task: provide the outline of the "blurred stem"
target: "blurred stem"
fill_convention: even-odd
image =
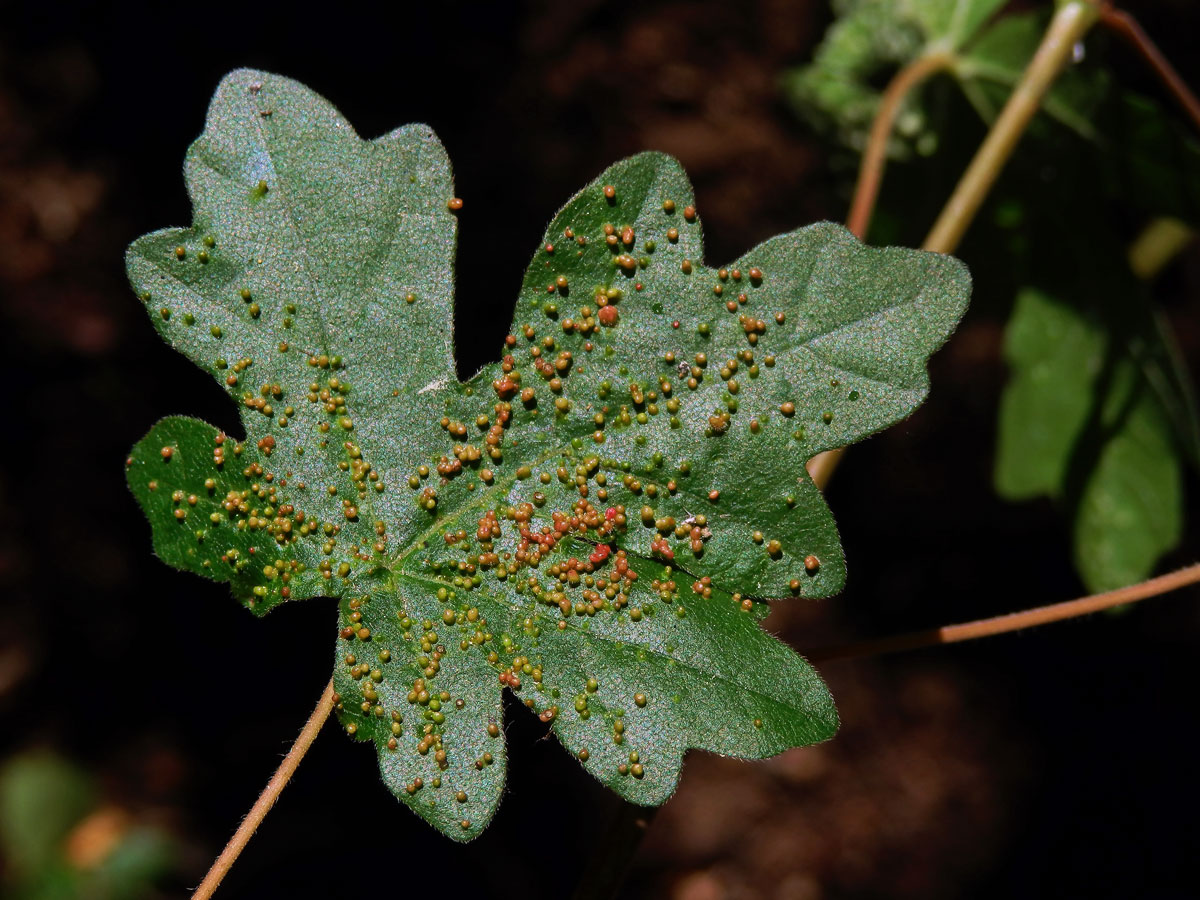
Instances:
[[[1195,126],[1200,130],[1200,102],[1170,63],[1132,15],[1105,2],[1100,11],[1100,21],[1104,26],[1118,34],[1134,47],[1157,76],[1172,96],[1190,118]]]
[[[1104,609],[1161,595],[1200,582],[1200,564],[1194,564],[1177,571],[1112,591],[1047,606],[980,620],[819,650],[804,655],[812,662],[821,662],[875,656],[895,652],[964,641],[1001,634],[1087,615]]]
[[[1085,0],[1070,0],[1057,10],[1034,55],[924,242],[923,249],[941,253],[952,253],[957,247],[987,194],[1000,173],[1048,91],[1071,58],[1075,47],[1100,15],[1096,3]]]
[[[1131,270],[1140,280],[1151,280],[1192,241],[1195,235],[1188,225],[1177,219],[1166,217],[1152,220],[1130,246],[1128,257]]]
[[[618,805],[611,817],[603,837],[598,841],[571,900],[609,900],[618,896],[636,852],[657,812],[658,808],[639,806],[617,797]]]
[[[1099,17],[1099,10],[1093,0],[1070,0],[1058,9],[1029,64],[923,243],[923,249],[940,253],[954,252],[1048,91],[1071,58],[1075,46]],[[871,164],[879,169],[872,174],[867,172],[868,159],[865,154],[848,227],[861,237],[865,233],[882,173],[882,161]],[[807,464],[807,470],[818,488],[824,489],[845,452],[845,447],[816,454]],[[882,107],[872,128],[872,142],[881,131],[884,147],[890,126],[885,130],[880,120],[886,112]],[[869,192],[860,199],[858,191]]]
[[[277,800],[296,770],[332,711],[334,704],[334,687],[330,679],[296,741],[239,827],[192,896],[192,900],[206,900],[211,897]]]
[[[859,238],[864,240],[874,210],[886,162],[888,144],[898,115],[907,96],[918,86],[934,74],[952,68],[955,57],[950,53],[939,52],[922,56],[900,69],[887,86],[874,119],[863,155],[848,217],[846,227]]]

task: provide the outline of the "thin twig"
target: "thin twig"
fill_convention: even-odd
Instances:
[[[1132,15],[1105,3],[1100,12],[1100,20],[1103,25],[1119,35],[1132,45],[1158,77],[1168,91],[1189,117],[1195,126],[1200,130],[1200,101],[1183,80],[1175,69]]]
[[[1064,602],[980,620],[829,648],[819,649],[806,655],[811,661],[820,662],[866,657],[981,638],[1087,615],[1108,608],[1157,596],[1200,582],[1200,563],[1136,584],[1111,591]]]
[[[932,75],[950,68],[955,58],[947,53],[933,53],[918,58],[900,69],[890,82],[885,90],[874,118],[862,159],[846,225],[858,238],[864,239],[873,213],[887,157],[887,148],[895,122],[904,101],[910,92]]]
[[[327,685],[296,741],[239,827],[192,896],[192,900],[209,900],[270,810],[293,775],[333,709],[334,703],[334,689],[332,679]]]
[[[955,250],[1046,94],[1072,56],[1075,47],[1098,17],[1099,11],[1094,3],[1083,0],[1071,0],[1057,10],[1035,54],[924,242],[923,249],[949,254]]]

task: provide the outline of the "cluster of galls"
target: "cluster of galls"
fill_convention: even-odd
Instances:
[[[564,618],[557,623],[560,630],[567,628],[566,618],[572,616],[592,616],[605,609],[621,610],[629,604],[629,595],[638,576],[630,567],[625,551],[619,550],[613,555],[606,545],[598,545],[608,552],[594,552],[585,560],[571,557],[546,569],[546,577],[557,580],[558,585],[546,588],[539,584],[530,584],[530,588],[536,599],[550,606],[556,606]],[[579,599],[572,600],[567,591],[580,589]],[[602,570],[611,555],[612,566],[602,574],[595,574]],[[640,617],[640,609],[635,608],[637,615],[632,617],[636,622]]]
[[[492,652],[488,656],[489,662],[499,667],[498,682],[515,691],[521,690],[522,676],[528,677],[535,683],[540,684],[543,676],[541,667],[535,665],[525,656],[515,656],[508,665],[501,665],[499,654]]]
[[[412,661],[422,673],[410,683],[406,698],[417,719],[410,732],[416,740],[407,746],[423,757],[431,757],[440,772],[450,769],[450,749],[444,735],[448,712],[465,708],[464,698],[452,699],[450,692],[434,685],[447,651],[432,620],[415,621],[400,608],[397,612],[403,642],[415,645]],[[382,704],[379,687],[387,678],[388,665],[394,659],[391,650],[384,648],[377,653],[377,665],[363,661],[352,651],[344,657],[350,678],[359,683],[362,697],[358,707],[362,715],[383,721],[388,715]],[[462,641],[461,650],[490,641],[492,636],[483,630],[487,623],[475,608],[455,613],[455,592],[442,588],[437,591],[437,599],[448,604],[442,617],[445,624],[473,627],[477,630],[472,639]],[[376,638],[366,626],[362,615],[366,600],[354,599],[348,602],[348,623],[341,631],[341,638],[350,641],[357,640],[365,650]],[[413,718],[398,710],[392,710],[384,732],[387,750],[399,752],[406,727]],[[418,776],[404,784],[405,793],[413,797],[427,786],[437,789],[442,788],[442,776],[438,773],[429,782]],[[485,753],[474,762],[478,769],[491,765],[494,759],[491,753]],[[454,801],[464,805],[468,799],[466,791],[452,789]],[[493,721],[486,726],[488,736],[496,739],[502,732]],[[346,699],[339,695],[335,697],[336,709],[345,712]],[[345,729],[351,736],[358,732],[359,724],[351,720]],[[460,824],[464,830],[470,828],[470,821],[465,819]]]
[[[462,472],[464,465],[476,466],[485,452],[494,461],[501,461],[503,456],[502,450],[504,433],[511,420],[511,406],[506,402],[502,401],[493,408],[494,419],[484,415],[478,416],[475,421],[476,428],[485,431],[482,448],[471,444],[455,444],[452,451],[454,459],[443,455],[436,469],[444,483]],[[450,436],[460,441],[468,435],[469,430],[466,424],[443,416],[439,424]],[[408,481],[410,488],[416,489],[422,480],[430,475],[428,468],[422,465]],[[489,484],[493,477],[491,470],[485,469],[480,472],[480,477]]]
[[[534,504],[526,502],[506,510],[506,518],[517,524],[520,541],[514,554],[514,571],[526,565],[537,566],[541,559],[550,553],[561,540],[569,535],[592,536],[604,545],[618,532],[624,530],[627,525],[624,506],[609,507],[602,512],[583,496],[574,505],[570,513],[552,510],[550,524],[538,528],[533,524]],[[605,551],[595,560],[589,558],[589,563],[593,565],[606,559],[608,555]],[[598,548],[592,555],[601,554]]]
[[[313,404],[319,404],[327,414],[339,417],[345,413],[346,405],[346,396],[350,390],[350,386],[336,376],[331,376],[324,386],[315,381],[310,383],[306,399]]]
[[[626,553],[614,544],[628,525],[625,506],[590,503],[588,482],[594,480],[599,501],[607,500],[608,482],[598,459],[590,458],[577,465],[574,479],[580,498],[570,509],[541,510],[548,498],[538,489],[526,501],[504,509],[486,509],[478,516],[473,534],[466,528],[448,528],[442,535],[444,545],[468,547],[473,535],[479,552],[448,565],[458,571],[453,583],[468,590],[481,585],[481,574],[490,573],[539,605],[556,608],[561,615],[556,627],[565,630],[571,617],[626,610],[634,623],[650,611],[629,603],[637,576]],[[484,454],[499,464],[515,401],[532,409],[538,402],[533,388],[522,383],[516,334],[508,336],[500,374],[491,384],[497,398],[493,418],[481,414],[473,424],[486,433],[481,447],[468,442],[469,425],[443,417],[441,427],[458,443],[432,467],[443,484],[478,466]],[[481,646],[502,684],[518,692],[527,680],[540,686],[543,668],[508,641],[502,654],[488,647],[492,637],[477,609],[456,608],[453,591],[438,597],[449,603],[441,617],[447,626],[466,627],[459,649]],[[408,702],[423,707],[425,722],[417,749],[422,755],[433,752],[442,768],[445,756],[440,727],[448,694],[430,687],[444,652],[434,633],[423,636],[420,664],[424,677],[414,681]],[[527,324],[519,330],[529,342],[527,364],[555,396],[555,409],[562,415],[572,408],[564,393],[567,378],[580,368],[570,349]],[[613,410],[606,406],[594,415],[597,432],[608,422],[644,424],[663,401],[678,428],[679,400],[673,397],[670,377],[659,375],[656,384],[628,383],[630,405]],[[698,556],[712,535],[706,515],[692,515],[680,522],[647,506],[640,511],[643,524],[656,530],[650,547],[655,556],[670,563],[676,554],[669,538],[684,542]],[[602,288],[573,316],[558,321],[564,336],[586,339],[619,321],[620,289]],[[751,347],[767,330],[767,322],[743,311],[751,296],[728,283],[762,283],[762,271],[720,270],[714,292],[737,315]],[[738,377],[760,375],[754,349],[744,349],[720,366],[719,373],[732,399],[708,420],[710,435],[726,434],[737,410]],[[607,225],[604,236],[619,269],[635,272],[641,262],[630,253],[637,238],[632,227]],[[702,352],[684,363],[669,352],[663,359],[693,391],[702,384],[710,363]],[[590,553],[555,562],[539,577],[532,571],[568,536],[592,543]],[[422,464],[408,480],[420,507],[435,513],[438,491],[428,482],[430,467]],[[678,605],[680,589],[668,571],[653,583],[648,599]],[[599,686],[593,678],[575,699],[575,710],[584,720],[593,714],[589,699]],[[660,488],[626,473],[621,484],[633,494],[653,497]],[[515,527],[519,540],[504,553],[496,550],[507,521]],[[618,773],[640,778],[645,770],[635,751]],[[691,583],[693,593],[708,599],[713,595],[712,579],[706,576]],[[333,414],[340,414],[339,390],[315,396]],[[356,679],[367,681],[364,698],[381,672],[359,664]],[[561,274],[547,287],[550,294],[570,295],[568,280]],[[612,742],[624,742],[624,721],[619,714],[612,721]],[[540,615],[533,611],[525,621],[526,632],[536,637]],[[775,559],[783,553],[779,541],[758,539]],[[554,720],[560,708],[551,702],[539,714],[544,721]],[[513,474],[520,481],[534,476],[533,468],[523,464]],[[556,303],[544,303],[542,309],[550,319],[560,319]],[[496,475],[487,467],[477,472],[484,484],[493,484]],[[795,404],[789,401],[778,406],[784,418],[795,415]],[[812,555],[805,560],[806,573],[814,575],[820,564]],[[600,400],[605,400],[614,388],[606,381],[600,385]],[[587,241],[566,229],[563,235],[583,246]],[[734,595],[744,610],[753,610],[753,601]],[[481,769],[493,762],[489,753],[474,762]],[[559,467],[559,482],[571,484],[569,471]],[[634,695],[635,706],[647,706],[645,694]],[[401,726],[399,719],[393,723],[392,748]],[[343,635],[366,640],[359,628]],[[536,476],[544,485],[551,482],[549,471]],[[689,206],[683,217],[695,222],[695,210]],[[500,727],[492,722],[487,732],[497,738]],[[666,237],[675,242],[679,231],[671,227]],[[420,789],[419,779],[409,785],[411,794]],[[666,202],[663,210],[672,215],[675,204]],[[773,367],[775,358],[767,354],[763,364]],[[672,479],[665,486],[673,496],[676,487]],[[581,761],[589,758],[586,748],[577,752]],[[716,490],[707,494],[711,503],[720,497]],[[587,339],[582,348],[590,352],[595,346]],[[445,567],[430,560],[436,572]]]

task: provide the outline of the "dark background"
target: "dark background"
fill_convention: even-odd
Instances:
[[[197,5],[51,3],[6,5],[0,30],[0,299],[7,406],[0,498],[0,757],[48,747],[97,773],[108,801],[175,834],[182,849],[160,892],[175,897],[196,883],[263,785],[327,681],[333,602],[296,603],[257,621],[217,586],[159,564],[122,474],[126,451],[162,415],[188,412],[238,432],[235,410],[208,378],[158,340],[123,278],[123,246],[144,232],[190,220],[180,166],[220,76],[245,64],[296,77],[334,102],[367,138],[413,120],[431,123],[448,148],[462,198],[456,329],[463,375],[493,356],[506,329],[522,270],[553,210],[612,160],[646,148],[677,154],[693,177],[714,264],[784,230],[846,213],[846,169],[785,105],[777,84],[782,71],[807,62],[831,15],[825,2],[652,3],[575,0],[393,10]],[[633,898],[1196,897],[1196,592],[1190,589],[1132,610],[969,645],[822,666],[843,714],[844,730],[834,742],[755,764],[690,755],[679,793],[657,818],[625,890]],[[1006,373],[998,354],[1008,302],[981,285],[963,327],[932,363],[932,398],[914,418],[851,451],[829,490],[851,570],[843,597],[777,611],[769,623],[799,650],[1022,608],[1080,595],[1063,519],[1050,503],[1005,504],[990,489],[996,403]],[[470,846],[452,845],[408,812],[379,784],[373,753],[329,727],[223,887],[220,897],[301,897],[393,887],[398,895],[566,897],[604,834],[612,802],[522,708],[512,707],[510,791],[488,833]],[[1200,82],[1193,46],[1200,12],[1181,1],[1132,6],[1194,86]],[[1200,359],[1200,262],[1192,252],[1158,288],[1194,369]],[[955,173],[896,166],[889,178],[930,178],[929,202],[915,206],[905,243],[918,244]],[[1161,96],[1128,50],[1099,38],[1121,80]],[[1188,477],[1190,533],[1163,568],[1191,561],[1197,544],[1196,479]],[[270,705],[250,705],[244,680],[271,680]],[[983,127],[965,118],[959,133],[974,141]],[[524,245],[497,241],[497,222]]]

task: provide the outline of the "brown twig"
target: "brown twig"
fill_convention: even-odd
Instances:
[[[1171,95],[1189,117],[1195,126],[1200,130],[1200,101],[1183,80],[1175,69],[1132,15],[1105,3],[1100,10],[1100,23],[1130,43],[1157,76]]]
[[[917,86],[936,73],[949,69],[953,65],[954,57],[947,53],[933,53],[918,58],[900,69],[885,89],[873,121],[862,159],[846,224],[847,228],[859,238],[864,239],[874,210],[887,158],[887,148],[896,119],[905,99]]]
[[[293,775],[333,709],[334,703],[334,689],[332,679],[327,685],[299,736],[239,827],[192,896],[192,900],[209,900],[270,810]]]
[[[1177,571],[1112,591],[1064,602],[980,620],[835,647],[819,649],[806,655],[812,662],[823,662],[864,657],[977,639],[1087,615],[1108,608],[1157,596],[1200,582],[1200,564],[1194,564]]]

